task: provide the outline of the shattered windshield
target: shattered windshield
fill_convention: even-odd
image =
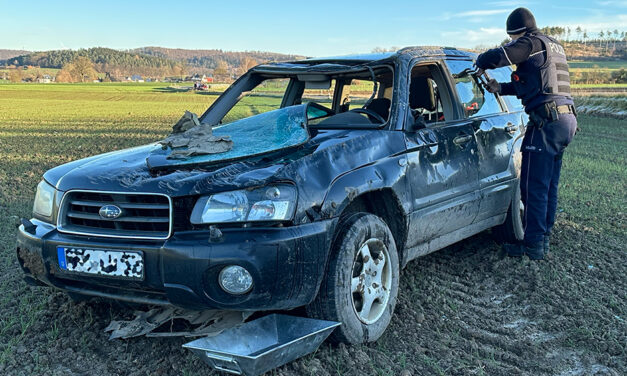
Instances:
[[[216,159],[227,159],[270,152],[287,147],[301,144],[307,141],[309,137],[306,127],[306,105],[288,107],[267,112],[254,116],[241,119],[225,125],[214,127],[214,136],[230,136],[234,145],[232,150],[227,153],[227,157],[220,157]]]
[[[306,125],[307,119],[307,105],[303,104],[275,110],[234,121],[230,123],[213,127],[207,124],[201,123],[183,132],[172,134],[162,142],[162,150],[153,153],[149,159],[149,163],[153,166],[176,164],[191,164],[229,160],[263,154],[288,147],[300,145],[308,140],[309,136]],[[224,148],[224,141],[228,141],[230,145]]]

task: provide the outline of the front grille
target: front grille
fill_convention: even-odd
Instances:
[[[156,194],[82,191],[69,191],[63,197],[58,218],[58,231],[67,233],[111,237],[149,239],[167,239],[171,233],[171,202],[168,196]],[[107,205],[114,205],[122,210],[122,214],[114,219],[103,218],[99,213],[100,209]]]
[[[174,231],[184,231],[193,230],[195,227],[191,224],[190,220],[192,212],[198,197],[190,196],[184,197],[173,198],[173,225]]]

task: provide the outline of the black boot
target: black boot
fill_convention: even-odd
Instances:
[[[543,239],[543,243],[544,253],[545,256],[549,254],[550,242],[550,235],[546,234],[548,235],[544,235]]]
[[[522,257],[524,253],[524,247],[522,243],[504,243],[503,246],[503,251],[510,257]]]
[[[544,258],[544,241],[541,241],[536,243],[530,244],[525,244],[524,247],[524,253],[532,260],[543,260]]]

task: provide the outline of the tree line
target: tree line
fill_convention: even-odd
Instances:
[[[540,28],[542,33],[564,41],[577,41],[585,44],[589,42],[602,42],[607,43],[614,42],[627,41],[627,32],[616,29],[612,30],[602,30],[598,32],[594,32],[588,33],[587,29],[583,29],[578,25],[574,30],[569,27],[551,26]]]
[[[277,61],[300,60],[302,56],[259,51],[233,52],[218,50],[196,50],[174,49],[158,47],[147,47],[123,51],[99,47],[79,50],[59,50],[30,53],[7,59],[7,65],[17,67],[24,66],[61,69],[56,79],[61,82],[82,82],[99,78],[106,80],[120,80],[127,76],[136,75],[151,78],[161,78],[171,76],[178,77],[194,73],[213,75],[217,81],[228,82],[258,64],[271,61]],[[88,64],[92,69],[86,69]],[[14,78],[18,79],[17,72]]]
[[[144,47],[128,51],[146,55],[164,58],[185,63],[189,68],[201,68],[214,69],[218,68],[221,63],[225,63],[229,69],[237,69],[252,60],[259,62],[280,61],[298,60],[304,58],[303,56],[259,51],[224,51],[219,49],[201,50],[195,50],[177,49],[158,47]]]
[[[30,66],[63,69],[62,80],[84,81],[88,77],[92,79],[96,77],[95,72],[105,73],[107,77],[115,79],[135,74],[151,77],[161,77],[171,75],[180,75],[184,73],[184,65],[179,62],[154,56],[147,56],[142,54],[119,51],[113,49],[97,47],[88,49],[72,50],[57,50],[33,53],[19,56],[9,59],[8,63],[17,66]],[[83,68],[89,64],[92,70],[78,69],[77,66]]]

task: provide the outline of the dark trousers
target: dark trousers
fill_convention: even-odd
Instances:
[[[562,154],[574,135],[577,125],[576,118],[572,115],[562,115],[559,120],[546,124],[541,128],[529,126],[524,138],[522,148],[521,185],[521,197],[525,208],[523,222],[524,232],[524,243],[529,244],[540,243],[545,235],[549,235],[555,222],[555,216],[557,208],[558,186],[562,163]]]
[[[543,240],[544,235],[549,235],[555,222],[555,216],[557,208],[558,190],[558,186],[561,169],[562,161],[561,155],[554,156],[547,153],[540,153],[527,151],[523,153],[521,173],[521,197],[525,208],[523,220],[524,234],[524,240],[526,244],[531,244],[539,242]]]

